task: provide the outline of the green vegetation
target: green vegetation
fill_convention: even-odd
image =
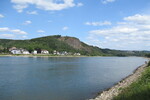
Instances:
[[[26,49],[30,52],[32,52],[34,50],[40,51],[41,49],[45,49],[49,51],[51,53],[55,50],[59,51],[60,52],[65,51],[73,53],[77,52],[81,54],[81,55],[92,56],[143,56],[148,53],[150,53],[149,51],[126,51],[116,50],[106,49],[102,49],[98,47],[88,45],[82,42],[78,39],[74,37],[70,37],[66,36],[67,37],[63,37],[60,35],[56,35],[52,36],[49,36],[43,37],[27,40],[16,40],[4,39],[0,39],[0,53],[10,53],[9,50],[9,48],[14,47]]]
[[[74,49],[74,48],[63,42],[58,40],[58,38],[61,36],[48,36],[50,37],[45,37],[39,38],[28,40],[13,40],[1,39],[0,42],[0,48],[1,46],[0,50],[1,50],[0,52],[2,52],[5,50],[3,49],[14,47],[27,49],[30,52],[34,50],[34,49],[36,50],[41,49],[45,49],[49,51],[51,54],[53,51],[54,50],[61,51],[76,52],[78,51]]]
[[[121,94],[118,94],[120,95],[116,97],[112,100],[150,100],[150,61],[149,63],[149,67],[145,68],[147,69],[142,73],[142,75],[139,80],[133,83],[128,87],[124,89],[123,90]]]
[[[150,60],[148,63],[148,66],[150,66]]]
[[[150,53],[148,54],[145,55],[145,56],[150,58]]]

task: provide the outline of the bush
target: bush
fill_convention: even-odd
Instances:
[[[145,55],[145,56],[150,58],[150,53],[148,54]]]
[[[150,60],[148,63],[148,66],[150,66]]]

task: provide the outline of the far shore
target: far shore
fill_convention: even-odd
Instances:
[[[116,56],[106,55],[98,56],[94,56],[80,55],[60,55],[46,54],[0,54],[0,57],[137,57],[135,56]],[[146,58],[146,57],[145,56],[145,58]]]
[[[131,85],[131,84],[137,80],[138,80],[138,79],[142,74],[142,72],[144,72],[146,67],[149,65],[146,63],[142,65],[135,69],[132,74],[131,74],[124,78],[119,82],[115,84],[113,84],[115,85],[99,93],[98,94],[94,99],[88,99],[91,100],[111,100],[116,96],[118,96],[121,92],[122,89],[127,87]],[[149,57],[148,60],[150,61]]]
[[[91,56],[86,56],[82,55],[78,56],[74,55],[58,55],[44,54],[25,54],[27,55],[23,54],[0,54],[0,57],[89,57]]]

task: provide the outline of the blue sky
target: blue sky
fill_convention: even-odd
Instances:
[[[106,48],[124,50],[150,50],[150,0],[0,0],[0,38],[7,39],[29,39],[43,36],[54,35],[71,36],[79,38],[82,41],[88,44],[97,46],[101,48]]]

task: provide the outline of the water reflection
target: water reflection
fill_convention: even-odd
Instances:
[[[146,59],[137,57],[55,57],[51,58],[47,57],[0,57],[0,100],[84,100],[92,97],[96,95],[96,93],[102,90],[111,86],[115,83],[122,79],[124,77],[132,73],[132,71],[140,65],[144,63]]]

